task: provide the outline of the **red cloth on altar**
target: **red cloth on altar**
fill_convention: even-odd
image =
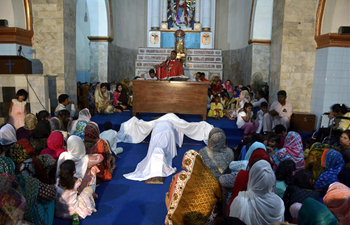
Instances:
[[[182,63],[177,60],[170,60],[170,61],[162,63],[157,71],[158,74],[157,75],[158,79],[163,79],[163,78],[176,76],[183,75],[184,73]]]

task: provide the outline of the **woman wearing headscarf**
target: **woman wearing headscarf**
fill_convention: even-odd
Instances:
[[[98,125],[94,122],[90,121],[88,125],[86,126],[85,131],[84,143],[86,148],[86,154],[100,154],[102,155],[104,159],[102,163],[100,163],[98,167],[100,171],[97,175],[97,179],[102,182],[111,180],[112,176],[113,169],[115,168],[115,159],[113,155],[112,154],[108,141],[104,140],[99,137],[100,133]]]
[[[230,80],[226,80],[224,85],[224,89],[225,88],[229,95],[229,97],[232,97],[233,93],[233,89],[232,82]]]
[[[200,150],[199,152],[205,165],[212,171],[214,175],[217,179],[228,169],[229,163],[233,160],[234,156],[233,151],[227,147],[226,142],[226,137],[225,133],[222,129],[218,128],[213,128],[209,134],[208,141],[209,139],[208,145]]]
[[[49,184],[55,184],[55,179],[54,179],[56,168],[56,160],[50,155],[48,155],[44,154],[46,155],[41,155],[36,157],[33,162],[33,157],[26,160],[18,166],[19,170],[18,174],[24,175],[31,176],[40,180],[41,182]]]
[[[91,115],[88,109],[86,107],[79,112],[79,116],[77,120],[74,120],[71,124],[70,128],[68,132],[69,134],[78,136],[83,139],[84,139],[85,132],[85,128],[91,118]]]
[[[14,127],[10,124],[5,124],[0,130],[0,154],[2,154],[6,152],[17,140],[16,135],[16,131]]]
[[[264,160],[271,164],[269,155],[266,151],[266,150],[261,148],[257,148],[256,150],[255,148],[252,154],[249,158],[249,161],[247,166],[244,170],[240,170],[237,175],[235,179],[233,188],[232,192],[232,196],[226,208],[226,215],[229,215],[230,211],[230,207],[235,198],[238,196],[239,192],[244,191],[247,189],[248,182],[249,176],[249,172],[252,167],[256,162],[260,160]]]
[[[285,139],[284,147],[281,149],[275,152],[271,157],[271,162],[272,160],[274,170],[277,169],[278,165],[283,161],[287,159],[290,159],[294,161],[296,165],[296,170],[301,170],[305,168],[304,157],[302,140],[301,137],[297,132],[291,131],[291,133],[290,131]]]
[[[65,148],[64,144],[64,138],[62,133],[57,131],[53,131],[55,132],[52,132],[47,140],[47,144],[48,148],[42,150],[40,154],[41,155],[47,154],[52,156],[57,161],[60,155],[60,154],[67,151]]]
[[[38,178],[41,182],[45,183],[49,183],[49,180],[47,174],[45,174],[42,163],[38,160],[37,155],[35,150],[28,139],[23,138],[19,140],[11,146],[8,150],[6,154],[6,156],[10,157],[16,165],[17,167],[17,173],[20,173],[24,171],[28,166],[25,165],[29,163],[32,164],[31,169],[28,171],[32,171],[32,175]],[[30,161],[25,161],[28,160]]]
[[[124,110],[128,108],[128,106],[129,96],[128,96],[126,91],[121,83],[118,83],[116,87],[116,89],[113,93],[113,105],[122,112]]]
[[[230,216],[238,218],[247,224],[256,225],[266,225],[278,221],[284,221],[284,212],[285,208],[282,199],[273,192],[273,188],[276,182],[276,178],[271,166],[267,161],[263,160],[258,160],[252,167],[249,173],[249,179],[247,189],[247,191],[243,191],[239,193],[232,203],[230,210]]]
[[[107,114],[113,113],[114,112],[114,108],[112,104],[110,104],[110,93],[107,89],[107,84],[105,83],[101,83],[103,84],[99,84],[96,86],[95,95],[95,105],[98,113]]]
[[[7,198],[3,198],[0,207],[0,217],[4,218],[6,222],[5,224],[23,224],[23,220],[39,225],[45,225],[52,224],[53,222],[56,193],[54,186],[41,183],[40,181],[32,177],[20,175],[14,176],[14,172],[15,166],[11,159],[6,157],[0,157],[0,196],[7,196]]]
[[[338,175],[340,171],[341,171],[345,164],[342,156],[341,153],[335,150],[331,149],[327,150],[325,150],[322,156],[321,163],[325,168],[325,172],[321,174],[314,184],[314,189],[321,191],[323,191],[327,190],[328,186],[333,183],[339,181],[338,179]]]
[[[328,208],[337,218],[342,225],[349,225],[350,223],[350,188],[343,184],[338,182],[335,182],[329,186],[327,193],[324,197],[323,200],[324,203]]]
[[[311,198],[307,198],[303,203],[298,215],[298,225],[336,225],[339,223],[338,222],[336,218],[327,207],[318,201]]]
[[[29,113],[24,117],[24,121],[25,125],[24,126],[19,128],[16,132],[17,138],[18,140],[22,138],[29,138],[33,135],[33,131],[38,123],[37,118],[34,114],[30,113]]]
[[[39,121],[34,131],[33,135],[29,140],[35,151],[37,155],[40,155],[40,153],[43,149],[47,148],[47,140],[50,135],[51,131],[49,122],[45,120],[40,120],[42,121]]]
[[[60,166],[65,160],[71,160],[75,162],[75,166],[76,172],[74,175],[74,177],[82,179],[82,182],[78,190],[82,190],[88,186],[92,186],[95,192],[96,185],[96,174],[100,171],[96,165],[100,163],[103,159],[103,156],[99,154],[87,155],[86,152],[83,140],[77,136],[73,135],[68,138],[67,143],[67,152],[63,152],[60,156],[57,163],[56,177],[58,177]]]

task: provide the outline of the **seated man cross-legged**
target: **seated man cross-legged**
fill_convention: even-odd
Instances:
[[[278,100],[273,102],[269,109],[268,114],[267,112],[264,116],[263,125],[263,131],[266,132],[271,132],[274,127],[279,124],[282,124],[288,130],[289,128],[291,116],[293,112],[293,109],[292,104],[286,101],[287,96],[286,91],[282,90],[281,90],[277,93],[278,99]]]

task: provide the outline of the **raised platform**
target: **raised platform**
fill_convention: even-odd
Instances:
[[[206,78],[210,79],[212,76],[217,75],[222,79],[223,71],[222,50],[214,49],[185,49],[186,57],[186,65],[184,68],[184,72],[187,77],[193,78],[193,75],[198,72],[203,72],[206,74]],[[135,63],[135,75],[140,76],[149,77],[148,72],[151,69],[156,65],[166,60],[170,55],[172,48],[139,48],[138,51],[137,59]]]

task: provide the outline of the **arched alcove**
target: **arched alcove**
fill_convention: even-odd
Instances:
[[[0,14],[0,19],[4,19],[8,20],[8,26],[11,27],[15,27],[25,29],[27,29],[26,11],[25,6],[25,1],[21,0],[3,0],[1,1]]]
[[[250,42],[259,41],[257,40],[266,41],[270,41],[271,39],[272,29],[273,7],[273,0],[254,0],[252,3],[252,8],[250,26],[250,33],[249,38]]]

